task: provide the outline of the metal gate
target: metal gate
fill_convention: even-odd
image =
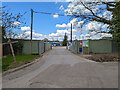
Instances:
[[[44,41],[39,41],[39,55],[44,53],[45,52],[44,47]]]

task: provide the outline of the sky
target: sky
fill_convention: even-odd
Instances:
[[[7,9],[11,8],[9,9],[12,9],[9,11],[15,13],[13,14],[23,13],[27,11],[27,12],[24,17],[27,19],[25,21],[27,22],[26,25],[21,25],[24,27],[26,26],[27,27],[29,26],[30,28],[31,20],[31,7],[34,11],[43,12],[54,13],[54,14],[58,13],[62,14],[63,13],[64,15],[64,11],[59,9],[61,5],[64,5],[64,8],[66,8],[68,4],[69,3],[62,2],[64,3],[60,2],[62,3],[58,2],[60,3],[52,2],[6,2],[8,3],[4,2],[2,4],[3,6],[7,5],[8,6]],[[33,29],[35,33],[39,33],[41,34],[48,35],[52,33],[56,33],[57,29],[56,24],[68,23],[69,21],[69,17],[65,16],[60,16],[57,18],[55,18],[51,15],[41,14],[37,13],[33,13]]]
[[[62,3],[48,2],[8,2],[6,3],[2,3],[3,7],[4,5],[8,5],[7,9],[8,7],[8,9],[11,8],[10,12],[13,12],[14,14],[23,13],[27,11],[27,12],[24,17],[27,19],[25,20],[27,23],[28,24],[22,26],[30,26],[31,22],[31,11],[29,10],[33,9],[35,11],[54,13],[65,13],[58,8],[63,4],[64,4],[64,7],[68,6],[67,5],[67,3]],[[48,34],[56,32],[56,24],[60,24],[64,23],[69,22],[69,17],[65,16],[62,16],[58,18],[55,18],[51,15],[41,14],[33,13],[33,30],[37,33],[45,34],[48,35]]]
[[[41,40],[45,38],[48,38],[50,40],[58,40],[62,41],[63,39],[66,32],[69,40],[70,38],[70,23],[75,22],[78,20],[76,19],[71,18],[68,16],[62,16],[52,15],[37,13],[33,13],[33,39],[36,39]],[[30,35],[31,20],[31,9],[38,12],[44,12],[56,14],[65,14],[65,10],[66,10],[68,6],[73,7],[67,2],[2,2],[2,5],[5,6],[7,5],[7,8],[5,9],[10,9],[10,13],[11,11],[15,16],[15,14],[27,12],[24,16],[26,18],[22,20],[26,22],[26,24],[21,25],[21,30],[19,31],[26,31],[26,34]],[[100,23],[94,22],[89,22],[88,24],[84,25],[83,26],[84,31],[83,32],[78,29],[77,29],[73,27],[73,39],[79,39],[83,37],[81,36],[86,36],[86,38],[90,36],[89,35],[88,30],[92,29],[96,29],[96,30],[100,28],[101,26],[104,27],[103,30],[106,29],[107,25],[104,25]],[[96,37],[90,37],[92,38],[96,38],[99,36],[94,36]],[[105,12],[104,11],[105,17],[107,12]],[[15,22],[15,24],[19,23],[20,22]],[[30,36],[29,37],[26,39],[30,39]],[[21,35],[19,35],[20,37],[21,39]],[[75,9],[77,9],[76,7]],[[92,33],[94,33],[93,31]],[[109,34],[108,36],[110,36]]]

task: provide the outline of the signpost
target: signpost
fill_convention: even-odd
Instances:
[[[14,63],[15,61],[16,63],[16,60],[13,48],[12,43],[17,43],[19,41],[15,41],[11,42],[10,38],[7,43],[3,43],[3,45],[8,44],[10,44],[10,48],[12,53]]]
[[[88,49],[88,55],[89,53],[89,40],[84,40],[86,41],[82,41],[82,51],[83,49],[83,47],[87,47]],[[82,52],[83,55],[83,51]]]

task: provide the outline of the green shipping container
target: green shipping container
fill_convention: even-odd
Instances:
[[[23,54],[31,54],[31,41],[24,40],[26,41],[24,41],[23,50]],[[32,54],[39,54],[39,41],[34,41],[33,39],[32,44]]]

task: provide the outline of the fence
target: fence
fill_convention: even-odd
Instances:
[[[43,53],[48,50],[52,49],[52,45],[48,43],[44,43],[44,41],[40,40],[33,40],[32,43],[32,54],[39,54],[39,55]],[[18,54],[31,54],[31,41],[30,40],[16,40],[18,39],[14,40],[14,41],[18,41],[18,42],[22,41],[23,44],[22,47],[23,45],[22,49],[19,49],[19,47],[16,48],[16,46],[19,46],[14,44],[13,43],[13,48],[15,52],[16,56]],[[7,45],[3,45],[3,56],[10,55],[11,55],[11,52],[9,44],[5,44]],[[1,47],[1,44],[0,46]],[[1,48],[0,49],[1,51]]]
[[[89,40],[89,52],[92,53],[112,53],[117,52],[117,48],[113,41],[111,40]]]
[[[22,54],[22,49],[23,45],[22,47],[23,41],[24,40],[12,39],[10,40],[13,41],[19,41],[16,43],[12,43],[12,44],[14,51],[15,54]],[[2,50],[3,48],[2,53],[3,51],[3,56],[11,55],[11,53],[10,44],[5,44],[1,46],[3,46]],[[7,40],[9,39],[6,39],[5,38],[4,43],[9,41]]]
[[[77,40],[76,40],[72,42],[70,48],[69,48],[72,52],[77,53],[78,53],[78,44]]]
[[[86,54],[93,53],[112,53],[117,52],[117,48],[113,41],[111,40],[105,40],[101,39],[103,40],[87,40],[89,41],[85,40],[77,40],[73,41],[71,45],[69,47],[70,51],[74,52],[75,53],[82,53]],[[82,42],[82,45],[79,44]],[[88,43],[88,47],[87,44],[86,43]]]
[[[44,44],[45,47],[44,48],[45,51],[51,50],[49,49],[52,49],[52,45],[50,43],[46,42]]]
[[[51,47],[52,45],[46,42],[44,44],[44,41],[34,40],[32,42],[32,54],[39,54],[39,55],[51,49],[53,48]],[[30,44],[31,46],[31,41],[24,41],[23,52],[23,54],[31,54],[31,47]]]
[[[44,44],[44,41],[39,41],[39,54],[43,54],[45,51],[44,46],[45,48]]]

